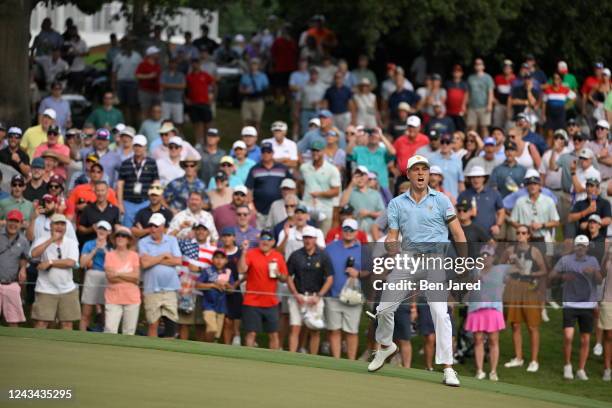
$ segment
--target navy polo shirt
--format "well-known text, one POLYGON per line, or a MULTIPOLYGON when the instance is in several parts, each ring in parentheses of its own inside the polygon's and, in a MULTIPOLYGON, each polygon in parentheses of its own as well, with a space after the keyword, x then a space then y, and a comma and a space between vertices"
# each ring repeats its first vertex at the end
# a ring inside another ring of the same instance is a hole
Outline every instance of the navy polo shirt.
POLYGON ((288 168, 284 164, 276 163, 269 169, 259 163, 252 167, 247 177, 246 185, 253 193, 254 204, 258 212, 267 215, 273 202, 278 199, 282 198, 281 189, 280 185, 284 178, 292 178, 288 168))
POLYGON ((477 215, 473 220, 473 222, 488 231, 496 222, 496 213, 498 210, 503 208, 503 201, 500 193, 492 188, 486 187, 479 193, 472 188, 467 189, 459 195, 457 202, 459 203, 465 200, 471 203, 472 198, 475 196, 477 208, 477 215))
MULTIPOLYGON (((603 218, 612 216, 612 213, 610 203, 605 199, 600 196, 598 196, 596 200, 596 211, 592 214, 596 214, 603 218)), ((573 213, 577 213, 585 210, 589 207, 590 203, 590 199, 587 199, 576 202, 573 207, 571 211, 573 213)), ((581 218, 576 224, 577 235, 581 233, 588 235, 587 231, 580 229, 580 223, 587 222, 591 214, 590 214, 585 217, 581 218)), ((602 230, 606 230, 603 227, 602 230)))
POLYGON ((338 87, 334 85, 326 90, 324 98, 328 103, 328 107, 330 111, 334 114, 343 114, 349 111, 348 104, 351 99, 353 94, 349 87, 345 86, 338 87))

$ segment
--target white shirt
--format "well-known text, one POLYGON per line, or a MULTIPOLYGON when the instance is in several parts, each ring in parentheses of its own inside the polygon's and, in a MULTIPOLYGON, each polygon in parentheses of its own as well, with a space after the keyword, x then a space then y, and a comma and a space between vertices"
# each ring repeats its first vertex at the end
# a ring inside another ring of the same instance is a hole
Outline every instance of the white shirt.
MULTIPOLYGON (((63 268, 52 267, 45 271, 39 271, 35 289, 36 292, 51 294, 63 294, 68 293, 74 290, 76 286, 73 280, 73 272, 71 268, 67 269, 63 268)), ((78 241, 68 238, 65 235, 59 247, 55 242, 49 245, 41 256, 42 262, 70 259, 78 263, 79 254, 78 241)), ((33 242, 32 249, 44 243, 49 238, 41 238, 33 242)))
MULTIPOLYGON (((50 218, 44 215, 39 215, 34 221, 33 240, 36 241, 40 239, 44 240, 48 240, 51 236, 51 225, 50 218)), ((73 240, 78 241, 76 235, 74 227, 72 223, 68 222, 66 225, 66 229, 65 236, 73 240)))
POLYGON ((156 161, 160 178, 160 182, 162 185, 164 187, 176 178, 183 177, 185 173, 184 169, 180 165, 180 161, 176 163, 172 162, 169 158, 164 157, 156 161))
MULTIPOLYGON (((601 181, 601 176, 600 172, 591 165, 591 166, 586 169, 582 169, 579 165, 576 171, 576 175, 582 187, 586 187, 586 183, 587 179, 594 178, 601 181)), ((576 193, 575 202, 583 200, 587 198, 587 194, 586 191, 581 193, 576 193)), ((575 192, 574 187, 572 184, 572 192, 575 192)))
POLYGON ((274 137, 272 138, 262 140, 262 144, 267 142, 272 144, 273 148, 273 156, 274 160, 286 159, 293 160, 298 160, 298 152, 297 145, 294 141, 289 139, 286 136, 281 143, 278 143, 274 137))
POLYGON ((179 212, 173 217, 168 230, 168 234, 173 234, 177 231, 176 237, 180 239, 188 239, 191 231, 192 231, 192 225, 197 221, 202 221, 206 226, 209 232, 209 235, 211 242, 216 242, 219 238, 217 230, 215 226, 213 217, 209 212, 202 210, 196 214, 192 212, 189 208, 179 212), (182 229, 181 224, 186 221, 189 221, 189 226, 182 229))
MULTIPOLYGON (((80 72, 84 70, 86 66, 85 63, 85 57, 81 56, 75 56, 72 62, 70 69, 71 72, 80 72)), ((71 42, 71 45, 74 49, 77 54, 82 54, 88 52, 88 48, 84 40, 80 39, 76 42, 71 42)))
MULTIPOLYGON (((287 242, 285 246, 285 259, 289 259, 290 255, 295 251, 303 247, 303 241, 301 233, 301 230, 299 230, 294 226, 289 229, 287 242)), ((319 248, 323 249, 326 247, 325 242, 325 238, 323 233, 320 229, 316 228, 316 243, 319 248)), ((285 237, 285 231, 286 230, 282 229, 279 235, 279 243, 282 243, 285 237)))
MULTIPOLYGON (((181 151, 181 159, 183 160, 190 156, 195 157, 198 161, 201 160, 201 156, 199 152, 187 141, 183 140, 182 144, 183 143, 181 151)), ((152 152, 152 157, 157 160, 164 158, 169 158, 169 148, 162 144, 155 148, 152 152)))

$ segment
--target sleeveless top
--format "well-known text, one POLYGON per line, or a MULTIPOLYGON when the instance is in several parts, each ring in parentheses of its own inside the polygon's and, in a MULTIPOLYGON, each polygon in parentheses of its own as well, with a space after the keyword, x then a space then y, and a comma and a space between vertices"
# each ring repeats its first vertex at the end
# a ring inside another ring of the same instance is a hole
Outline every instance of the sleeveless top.
POLYGON ((530 142, 525 142, 525 147, 524 145, 523 151, 517 158, 517 162, 521 165, 527 169, 534 169, 534 161, 531 155, 529 150, 530 142))

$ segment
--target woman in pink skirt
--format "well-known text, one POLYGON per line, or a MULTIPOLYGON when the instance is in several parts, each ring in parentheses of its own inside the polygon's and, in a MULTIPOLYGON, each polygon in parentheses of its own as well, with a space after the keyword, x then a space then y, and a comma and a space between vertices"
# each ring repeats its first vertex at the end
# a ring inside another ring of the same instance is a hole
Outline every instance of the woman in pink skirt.
POLYGON ((498 381, 498 376, 496 371, 499 359, 499 331, 505 329, 502 298, 505 278, 508 269, 508 265, 493 265, 495 252, 494 246, 486 245, 480 250, 480 255, 484 260, 484 268, 475 272, 475 281, 480 280, 480 290, 475 290, 469 293, 467 299, 468 313, 464 329, 473 333, 475 343, 474 347, 476 367, 476 378, 480 380, 485 379, 487 374, 483 371, 484 357, 484 344, 485 336, 488 336, 489 357, 491 368, 489 375, 490 381, 498 381))

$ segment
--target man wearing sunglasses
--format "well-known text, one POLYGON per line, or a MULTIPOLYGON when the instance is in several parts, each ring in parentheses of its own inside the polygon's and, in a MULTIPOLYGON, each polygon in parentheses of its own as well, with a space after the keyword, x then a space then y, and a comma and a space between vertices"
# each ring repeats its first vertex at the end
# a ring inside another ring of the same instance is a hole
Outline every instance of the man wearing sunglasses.
POLYGON ((148 190, 148 196, 150 204, 148 207, 142 209, 136 214, 135 223, 131 230, 135 238, 140 238, 147 235, 151 232, 148 222, 152 215, 156 213, 159 213, 163 215, 165 219, 165 227, 168 228, 173 215, 172 211, 163 205, 163 198, 164 188, 162 187, 160 182, 154 182, 148 190))
POLYGON ((33 242, 31 254, 32 258, 41 258, 38 267, 38 276, 35 289, 36 293, 36 299, 32 308, 32 316, 35 328, 45 328, 57 318, 60 322, 62 330, 72 330, 74 321, 80 320, 81 314, 79 299, 79 291, 73 280, 73 268, 77 265, 79 256, 78 242, 66 236, 66 229, 68 221, 63 214, 54 214, 51 219, 51 230, 50 237, 41 237, 33 242))
MULTIPOLYGON (((87 157, 94 152, 97 155, 99 163, 103 166, 104 172, 111 187, 114 187, 117 179, 117 172, 122 162, 119 152, 110 149, 111 139, 111 135, 110 131, 104 128, 100 128, 95 133, 95 138, 93 142, 93 147, 89 148, 85 148, 81 150, 81 157, 87 157)), ((84 162, 84 166, 86 169, 86 165, 84 162)))
POLYGON ((248 225, 255 227, 256 225, 256 218, 255 211, 252 211, 248 206, 248 189, 244 186, 239 186, 233 189, 232 200, 230 203, 214 208, 212 212, 217 230, 220 231, 228 227, 235 227, 238 222, 238 216, 237 212, 240 207, 247 206, 247 210, 249 210, 250 216, 248 219, 248 225))
POLYGON ((191 192, 199 192, 202 196, 204 200, 204 205, 206 209, 208 205, 208 198, 205 192, 206 188, 205 182, 198 177, 198 173, 200 162, 197 156, 188 156, 180 161, 180 165, 183 171, 183 175, 170 181, 165 187, 164 192, 164 198, 170 209, 176 213, 185 209, 191 192))
POLYGON ((184 176, 185 172, 182 165, 181 159, 181 155, 183 148, 183 140, 177 136, 171 137, 168 145, 169 155, 156 160, 156 161, 160 175, 160 181, 163 187, 165 186, 173 180, 184 176))
POLYGON ((8 212, 15 209, 19 210, 24 215, 25 227, 30 220, 33 208, 32 202, 31 202, 23 197, 23 193, 25 190, 25 178, 21 175, 14 175, 11 180, 10 196, 0 201, 0 226, 5 225, 8 212))
POLYGON ((104 174, 104 167, 98 162, 92 164, 88 173, 89 179, 89 183, 78 185, 71 191, 66 201, 66 210, 65 214, 71 219, 77 219, 77 217, 81 215, 88 203, 96 202, 97 198, 95 187, 97 184, 102 183, 106 186, 105 193, 105 199, 113 206, 117 206, 117 198, 113 189, 108 186, 108 183, 103 180, 104 174))
POLYGON ((204 222, 210 233, 210 240, 215 243, 218 239, 218 233, 212 216, 209 212, 204 210, 205 198, 205 193, 201 191, 191 191, 188 196, 187 203, 187 208, 176 213, 172 219, 167 233, 182 239, 186 239, 192 236, 191 226, 196 222, 204 222))
POLYGON ((30 173, 30 160, 28 155, 20 148, 20 144, 22 136, 22 130, 18 127, 10 127, 7 133, 8 139, 8 145, 0 151, 0 162, 9 165, 25 176, 30 173))
POLYGON ((32 160, 31 167, 31 177, 26 186, 24 193, 24 197, 28 200, 33 202, 41 200, 43 196, 47 193, 47 184, 44 180, 44 158, 37 158, 32 160))
POLYGON ((9 326, 17 327, 18 323, 25 322, 25 316, 23 311, 20 285, 26 281, 26 268, 30 247, 29 242, 21 232, 23 219, 23 214, 18 210, 12 210, 7 215, 7 219, 6 228, 0 232, 0 263, 3 267, 0 270, 0 301, 2 305, 2 315, 9 326))
POLYGON ((66 166, 70 163, 70 148, 64 144, 60 139, 60 131, 58 127, 52 124, 47 131, 47 141, 36 148, 33 156, 34 158, 43 156, 44 152, 52 152, 58 161, 58 165, 54 171, 54 173, 61 175, 66 180, 67 174, 66 166))
MULTIPOLYGON (((56 111, 50 108, 44 111, 39 117, 39 124, 31 127, 26 130, 21 141, 21 148, 27 153, 30 158, 33 158, 35 150, 38 146, 47 142, 47 132, 50 126, 54 126, 57 116, 56 111)), ((63 142, 60 135, 59 141, 63 142)))

